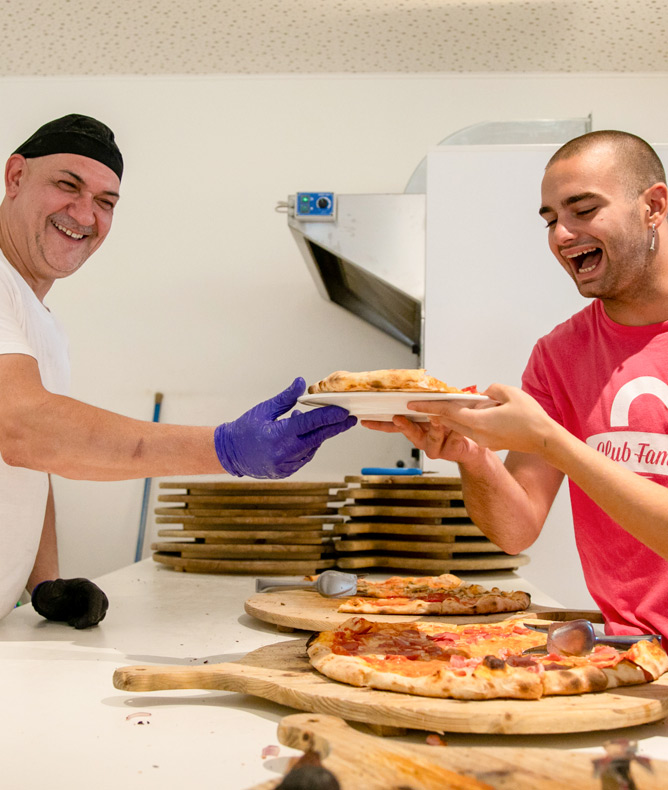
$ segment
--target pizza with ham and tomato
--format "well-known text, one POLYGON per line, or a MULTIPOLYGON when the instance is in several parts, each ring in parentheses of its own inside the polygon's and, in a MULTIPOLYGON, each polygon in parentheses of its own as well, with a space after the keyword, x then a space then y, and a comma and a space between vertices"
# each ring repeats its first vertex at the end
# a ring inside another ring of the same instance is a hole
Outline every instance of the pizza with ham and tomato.
POLYGON ((458 393, 478 394, 475 386, 460 389, 451 386, 427 374, 425 369, 388 369, 361 372, 335 371, 322 380, 308 387, 308 394, 318 393, 378 391, 458 393))
POLYGON ((346 599, 338 608, 338 612, 356 614, 439 615, 490 614, 523 611, 530 605, 531 599, 528 593, 521 591, 503 591, 495 587, 489 590, 477 584, 466 584, 457 575, 443 574, 438 576, 408 577, 395 576, 383 581, 357 580, 357 596, 346 599))
POLYGON ((310 664, 325 676, 350 685, 405 693, 422 696, 475 700, 500 698, 535 699, 551 695, 573 695, 654 681, 668 670, 668 656, 656 640, 640 641, 623 651, 599 644, 590 654, 582 656, 565 656, 540 652, 523 655, 524 650, 546 646, 546 633, 529 629, 521 621, 507 620, 500 623, 456 625, 427 622, 397 623, 375 623, 360 617, 352 617, 334 630, 314 634, 306 645, 310 664))

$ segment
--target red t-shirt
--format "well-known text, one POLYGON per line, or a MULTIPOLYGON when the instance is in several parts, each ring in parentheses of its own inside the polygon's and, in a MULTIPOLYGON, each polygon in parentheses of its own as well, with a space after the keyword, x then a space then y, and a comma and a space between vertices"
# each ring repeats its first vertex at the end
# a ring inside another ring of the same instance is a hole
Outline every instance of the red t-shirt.
MULTIPOLYGON (((617 324, 608 317, 600 300, 596 300, 537 342, 523 376, 522 388, 536 398, 548 414, 579 438, 626 467, 668 487, 668 322, 636 327, 617 324)), ((604 615, 609 633, 660 632, 668 641, 668 563, 616 524, 578 487, 569 481, 576 541, 588 589, 604 615)))

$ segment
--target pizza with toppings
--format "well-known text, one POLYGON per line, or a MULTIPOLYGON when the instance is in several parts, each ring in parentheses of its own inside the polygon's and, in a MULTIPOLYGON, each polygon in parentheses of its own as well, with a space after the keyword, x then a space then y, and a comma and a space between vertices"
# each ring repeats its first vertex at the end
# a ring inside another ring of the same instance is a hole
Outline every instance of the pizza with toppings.
POLYGON ((521 591, 503 591, 496 587, 489 590, 477 584, 466 584, 457 575, 443 574, 439 576, 411 577, 392 577, 382 582, 359 579, 357 585, 357 596, 347 599, 338 608, 338 612, 358 614, 445 615, 487 614, 523 611, 530 605, 531 599, 528 593, 521 591))
POLYGON ((459 389, 451 386, 427 374, 425 369, 387 369, 361 372, 339 371, 334 372, 322 380, 308 387, 308 394, 337 392, 384 391, 458 393, 478 394, 475 386, 459 389))
POLYGON ((535 699, 551 695, 570 695, 600 691, 621 686, 652 682, 668 670, 668 656, 656 640, 640 641, 623 651, 600 644, 586 656, 565 656, 540 652, 523 655, 524 650, 546 646, 546 633, 529 629, 520 621, 510 620, 492 624, 448 625, 429 622, 397 623, 376 623, 354 616, 334 630, 314 634, 306 645, 311 666, 327 677, 351 685, 431 697, 479 700, 498 698, 535 699))

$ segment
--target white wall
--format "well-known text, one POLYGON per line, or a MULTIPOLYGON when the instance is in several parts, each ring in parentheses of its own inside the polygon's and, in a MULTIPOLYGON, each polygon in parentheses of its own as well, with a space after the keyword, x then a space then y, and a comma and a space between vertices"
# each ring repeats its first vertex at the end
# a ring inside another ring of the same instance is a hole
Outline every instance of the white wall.
MULTIPOLYGON (((67 325, 72 341, 73 395, 86 401, 142 419, 151 419, 155 390, 164 392, 163 421, 210 425, 237 416, 254 403, 279 391, 298 374, 310 381, 334 370, 414 365, 414 358, 405 347, 318 296, 281 215, 274 212, 275 204, 297 190, 326 189, 341 192, 400 192, 429 148, 454 131, 482 120, 581 116, 593 111, 595 128, 625 128, 656 142, 668 139, 668 106, 664 100, 668 75, 390 76, 311 77, 37 78, 0 80, 0 101, 5 110, 0 128, 0 150, 8 153, 44 121, 72 111, 97 116, 114 128, 127 165, 114 229, 102 248, 73 279, 56 285, 47 301, 67 325)), ((105 484, 56 480, 63 574, 95 576, 133 561, 144 481, 105 484)), ((340 478, 366 464, 391 464, 410 455, 405 440, 356 430, 325 445, 307 471, 310 478, 340 478)), ((553 549, 541 556, 537 546, 535 560, 557 563, 553 549)), ((487 207, 481 187, 481 233, 487 207)))

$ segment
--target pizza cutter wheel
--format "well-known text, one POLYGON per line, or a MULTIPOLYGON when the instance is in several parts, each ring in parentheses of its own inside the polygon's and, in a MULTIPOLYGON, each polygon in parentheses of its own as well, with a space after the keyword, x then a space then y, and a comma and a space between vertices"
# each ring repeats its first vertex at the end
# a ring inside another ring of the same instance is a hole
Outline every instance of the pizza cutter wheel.
POLYGON ((563 623, 552 623, 548 626, 541 626, 525 622, 524 625, 532 630, 541 631, 547 631, 547 642, 545 646, 528 649, 523 654, 548 652, 566 656, 581 656, 591 653, 596 644, 609 645, 615 647, 626 648, 639 641, 656 639, 660 644, 661 636, 657 634, 629 635, 598 635, 595 631, 592 623, 584 619, 579 619, 563 623))
POLYGON ((326 598, 341 597, 357 594, 357 581, 359 577, 354 574, 346 573, 334 570, 324 570, 314 581, 307 581, 303 578, 291 578, 287 577, 275 578, 256 578, 256 592, 266 592, 278 588, 287 589, 313 589, 326 598))

